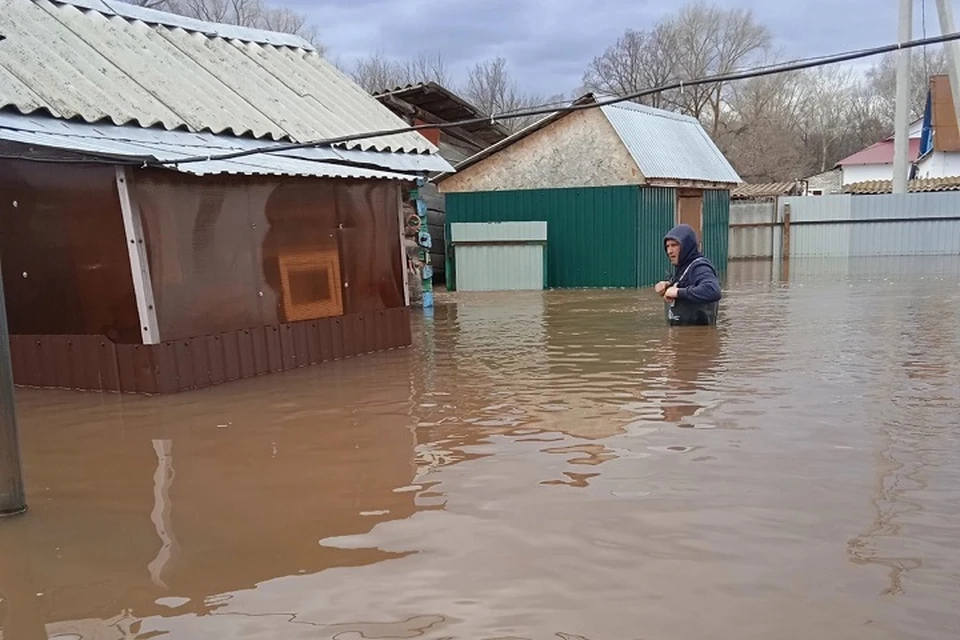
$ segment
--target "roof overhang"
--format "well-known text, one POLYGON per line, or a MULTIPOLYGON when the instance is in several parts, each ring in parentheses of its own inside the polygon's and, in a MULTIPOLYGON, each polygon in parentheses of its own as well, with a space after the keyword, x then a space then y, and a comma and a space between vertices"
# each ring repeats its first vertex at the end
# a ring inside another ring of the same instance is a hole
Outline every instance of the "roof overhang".
POLYGON ((129 126, 101 125, 66 121, 47 116, 0 113, 0 141, 71 152, 101 159, 106 163, 122 163, 154 166, 196 175, 264 175, 372 179, 412 180, 432 173, 454 170, 447 161, 435 154, 399 153, 353 150, 328 147, 287 150, 254 154, 232 159, 216 159, 218 155, 265 148, 264 141, 230 136, 129 126), (209 160, 177 164, 183 159, 207 156, 209 160))

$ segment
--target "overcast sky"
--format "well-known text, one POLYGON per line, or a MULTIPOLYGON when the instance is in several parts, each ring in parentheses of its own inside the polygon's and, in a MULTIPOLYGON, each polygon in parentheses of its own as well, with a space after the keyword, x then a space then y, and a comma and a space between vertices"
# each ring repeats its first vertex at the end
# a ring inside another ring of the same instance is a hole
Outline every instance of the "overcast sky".
MULTIPOLYGON (((514 76, 530 91, 541 94, 568 93, 578 88, 585 66, 628 28, 644 30, 684 4, 678 0, 274 0, 307 14, 320 29, 322 41, 330 48, 330 56, 348 64, 360 57, 379 50, 386 55, 402 57, 420 50, 442 52, 452 72, 461 78, 469 66, 476 61, 502 54, 506 58, 514 76)), ((826 54, 893 43, 897 38, 897 0, 803 0, 782 3, 774 0, 712 0, 716 6, 751 8, 756 18, 770 29, 776 45, 792 57, 826 54)), ((925 4, 927 35, 939 34, 935 0, 914 0, 915 38, 921 34, 921 6, 925 4)), ((960 0, 952 0, 956 14, 960 0)))

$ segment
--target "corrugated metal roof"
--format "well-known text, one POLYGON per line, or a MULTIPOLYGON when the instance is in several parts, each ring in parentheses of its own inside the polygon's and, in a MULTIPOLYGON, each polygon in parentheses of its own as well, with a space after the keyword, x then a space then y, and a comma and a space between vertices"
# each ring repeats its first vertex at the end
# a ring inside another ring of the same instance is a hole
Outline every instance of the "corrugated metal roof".
MULTIPOLYGON (((216 155, 258 147, 261 143, 254 140, 201 133, 63 121, 47 116, 0 113, 0 140, 81 153, 103 158, 165 162, 204 155, 216 155)), ((284 175, 349 178, 411 179, 411 175, 400 172, 423 173, 451 170, 451 166, 439 155, 410 154, 324 148, 314 148, 255 155, 234 159, 182 164, 169 168, 197 175, 226 174, 261 175, 284 175)))
POLYGON ((616 131, 638 166, 642 174, 649 180, 663 179, 692 180, 738 184, 742 180, 697 120, 691 117, 634 103, 623 102, 601 107, 602 111, 616 131))
POLYGON ((767 198, 788 195, 795 195, 799 190, 799 184, 794 181, 777 182, 757 184, 744 184, 740 185, 731 191, 731 199, 738 199, 767 198))
MULTIPOLYGON (((926 192, 955 191, 960 190, 960 176, 945 177, 922 179, 916 179, 908 181, 907 188, 908 192, 926 192)), ((844 188, 844 193, 861 195, 874 194, 887 194, 892 193, 892 180, 872 180, 848 184, 844 188)))
MULTIPOLYGON (((643 175, 651 180, 693 180, 738 185, 742 180, 696 119, 684 115, 631 103, 619 103, 599 107, 631 155, 643 175)), ((571 112, 557 112, 541 119, 503 140, 456 165, 457 172, 461 172, 535 132, 549 126, 571 112)), ((570 105, 585 105, 597 102, 594 94, 588 93, 573 101, 570 105)), ((438 177, 437 182, 442 182, 447 176, 438 177)))
MULTIPOLYGON (((890 140, 885 140, 876 143, 837 162, 836 167, 855 165, 892 164, 894 157, 894 142, 890 140)), ((909 138, 908 160, 912 162, 918 160, 921 138, 909 138)))
MULTIPOLYGON (((14 108, 25 114, 43 110, 59 118, 221 133, 299 142, 407 126, 403 121, 350 80, 299 38, 197 21, 106 0, 5 0, 0 17, 0 32, 7 36, 0 50, 0 108, 14 108)), ((417 132, 345 143, 348 148, 433 153, 438 149, 417 132)))

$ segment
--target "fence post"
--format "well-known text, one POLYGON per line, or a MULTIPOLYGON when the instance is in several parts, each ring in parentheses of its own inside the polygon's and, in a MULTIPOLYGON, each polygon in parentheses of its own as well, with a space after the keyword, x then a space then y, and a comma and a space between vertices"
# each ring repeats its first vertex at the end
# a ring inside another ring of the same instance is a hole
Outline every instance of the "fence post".
POLYGON ((27 509, 21 468, 19 443, 17 429, 14 385, 10 341, 2 279, 0 276, 0 517, 21 514, 27 509))
POLYGON ((791 216, 791 204, 784 204, 783 222, 782 245, 782 258, 787 261, 790 257, 790 244, 791 216))

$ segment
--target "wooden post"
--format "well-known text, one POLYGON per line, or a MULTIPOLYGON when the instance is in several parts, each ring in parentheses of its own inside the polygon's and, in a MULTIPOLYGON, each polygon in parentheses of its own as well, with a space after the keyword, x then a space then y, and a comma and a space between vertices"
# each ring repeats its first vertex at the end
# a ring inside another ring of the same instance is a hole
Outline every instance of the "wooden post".
POLYGON ((5 303, 3 292, 2 278, 0 278, 0 517, 21 514, 27 509, 21 466, 16 412, 11 350, 5 303))

